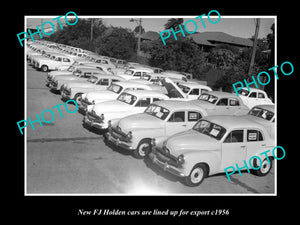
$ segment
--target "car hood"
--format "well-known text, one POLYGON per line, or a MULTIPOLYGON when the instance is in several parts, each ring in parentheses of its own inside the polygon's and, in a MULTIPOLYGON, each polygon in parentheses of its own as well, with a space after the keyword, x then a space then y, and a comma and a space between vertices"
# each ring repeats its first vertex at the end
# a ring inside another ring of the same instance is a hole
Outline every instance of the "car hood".
POLYGON ((164 121, 160 119, 145 113, 140 113, 132 115, 122 118, 119 122, 119 127, 124 131, 141 128, 145 129, 158 128, 158 129, 164 127, 164 121))
POLYGON ((72 75, 57 75, 57 77, 56 75, 54 79, 57 80, 65 80, 78 79, 79 77, 72 75))
POLYGON ((199 151, 206 150, 215 150, 219 149, 221 145, 219 141, 207 135, 199 133, 198 131, 192 130, 188 130, 190 131, 182 132, 178 133, 170 137, 167 141, 166 147, 167 147, 172 155, 177 156, 184 153, 184 152, 192 150, 199 151))
POLYGON ((92 92, 87 93, 85 97, 91 102, 91 101, 96 100, 94 101, 99 100, 112 100, 117 98, 118 94, 114 92, 107 90, 102 90, 104 91, 92 92))
POLYGON ((73 73, 74 72, 66 71, 53 71, 49 72, 50 77, 51 76, 64 75, 72 75, 73 73))
POLYGON ((133 106, 123 102, 117 100, 113 100, 111 101, 107 101, 99 103, 94 105, 93 109, 96 113, 96 114, 100 116, 102 113, 117 112, 127 111, 131 109, 132 109, 133 106))

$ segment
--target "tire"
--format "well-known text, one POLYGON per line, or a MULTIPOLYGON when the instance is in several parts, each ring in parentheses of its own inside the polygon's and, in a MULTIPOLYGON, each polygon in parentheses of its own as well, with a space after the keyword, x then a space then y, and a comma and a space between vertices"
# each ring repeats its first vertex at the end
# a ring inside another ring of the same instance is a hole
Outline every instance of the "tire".
MULTIPOLYGON (((253 170, 253 173, 258 176, 266 176, 270 171, 272 167, 272 160, 270 159, 269 158, 270 162, 271 163, 269 163, 267 158, 263 160, 261 167, 257 170, 253 170)), ((259 160, 255 159, 253 161, 253 166, 255 167, 259 167, 259 163, 256 162, 259 160)))
POLYGON ((76 93, 74 97, 74 101, 75 100, 78 105, 79 103, 79 98, 81 97, 82 93, 76 93))
POLYGON ((43 72, 47 72, 48 70, 48 66, 47 65, 43 65, 42 64, 41 69, 43 72))
POLYGON ((208 174, 208 170, 207 166, 203 163, 199 163, 194 166, 189 175, 190 176, 185 177, 185 182, 188 186, 193 187, 200 185, 203 181, 207 175, 208 174))
POLYGON ((137 148, 134 150, 133 154, 135 158, 140 159, 141 159, 145 157, 150 153, 151 149, 151 140, 149 139, 145 139, 141 141, 139 142, 141 143, 139 143, 137 148))

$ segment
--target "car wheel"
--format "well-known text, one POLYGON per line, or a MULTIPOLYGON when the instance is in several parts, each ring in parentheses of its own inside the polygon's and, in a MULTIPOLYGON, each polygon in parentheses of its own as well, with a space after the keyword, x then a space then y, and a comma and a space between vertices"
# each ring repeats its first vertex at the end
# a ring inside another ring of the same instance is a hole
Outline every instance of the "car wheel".
POLYGON ((133 153, 135 158, 140 159, 144 158, 146 156, 150 153, 151 149, 151 141, 148 139, 140 141, 140 143, 139 143, 137 148, 135 149, 133 153))
POLYGON ((48 70, 48 66, 47 65, 43 65, 42 64, 41 69, 43 72, 47 72, 48 70))
MULTIPOLYGON (((270 160, 270 163, 269 163, 267 158, 263 160, 261 167, 257 170, 253 170, 253 173, 258 176, 263 176, 267 175, 270 171, 272 167, 272 160, 268 159, 270 160)), ((257 168, 258 166, 259 168, 259 163, 256 162, 259 160, 255 159, 253 161, 253 166, 257 168)))
POLYGON ((80 102, 80 101, 82 93, 77 93, 76 95, 75 93, 74 99, 78 105, 80 102))
POLYGON ((203 181, 204 179, 207 175, 208 170, 206 165, 204 163, 200 163, 196 165, 195 165, 188 176, 185 179, 185 181, 187 185, 192 187, 200 185, 203 181))

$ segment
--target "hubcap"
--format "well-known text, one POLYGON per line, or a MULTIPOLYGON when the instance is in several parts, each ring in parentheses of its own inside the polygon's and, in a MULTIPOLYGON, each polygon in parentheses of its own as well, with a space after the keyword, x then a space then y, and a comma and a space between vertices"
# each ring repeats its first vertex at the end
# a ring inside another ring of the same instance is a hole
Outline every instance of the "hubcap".
POLYGON ((146 154, 147 149, 151 146, 147 143, 144 143, 140 145, 139 149, 139 153, 141 156, 145 156, 146 154))
POLYGON ((263 174, 268 172, 270 168, 270 165, 266 159, 262 164, 261 169, 261 171, 263 174))
POLYGON ((190 178, 191 176, 191 180, 193 183, 197 183, 201 181, 203 177, 204 173, 202 169, 200 168, 195 168, 191 173, 190 178))

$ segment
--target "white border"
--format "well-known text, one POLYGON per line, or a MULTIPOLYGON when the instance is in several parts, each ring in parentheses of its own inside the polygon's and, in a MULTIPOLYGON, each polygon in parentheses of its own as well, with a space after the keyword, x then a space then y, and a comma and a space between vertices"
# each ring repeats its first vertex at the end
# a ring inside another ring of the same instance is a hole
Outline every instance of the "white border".
MULTIPOLYGON (((274 184, 275 186, 274 193, 263 193, 243 194, 243 193, 205 194, 201 193, 197 194, 138 194, 99 194, 81 193, 77 194, 57 193, 38 193, 40 194, 32 193, 28 194, 27 191, 27 131, 27 127, 24 130, 24 147, 25 145, 24 154, 24 196, 159 196, 157 197, 166 196, 277 196, 277 160, 274 160, 274 178, 275 176, 274 184)), ((176 18, 178 17, 183 18, 187 18, 196 17, 199 15, 189 15, 185 16, 181 15, 155 16, 138 16, 78 16, 78 18, 176 18)), ((274 18, 275 32, 274 36, 275 38, 275 50, 274 54, 275 58, 275 65, 279 65, 277 63, 277 15, 271 16, 222 16, 221 14, 221 18, 274 18)), ((24 84, 24 113, 26 119, 27 117, 27 62, 26 58, 27 44, 26 46, 27 40, 24 40, 24 67, 25 71, 24 84)), ((275 99, 275 143, 277 147, 277 104, 278 106, 277 97, 277 79, 274 78, 275 89, 274 93, 275 99)), ((24 16, 24 31, 26 31, 28 18, 54 18, 58 16, 34 16, 24 16)), ((209 16, 213 18, 218 16, 209 16)), ((207 19, 207 16, 202 17, 207 19)), ((67 16, 72 18, 74 16, 67 16)))

